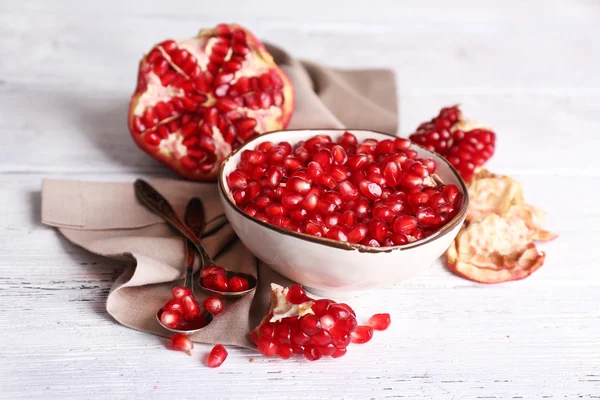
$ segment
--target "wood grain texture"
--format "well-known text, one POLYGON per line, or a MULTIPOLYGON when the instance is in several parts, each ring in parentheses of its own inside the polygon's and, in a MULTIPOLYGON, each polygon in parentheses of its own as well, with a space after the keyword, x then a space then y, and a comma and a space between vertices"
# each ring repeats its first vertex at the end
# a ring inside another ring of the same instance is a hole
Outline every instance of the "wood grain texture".
POLYGON ((596 249, 600 239, 599 191, 600 57, 596 38, 600 35, 600 3, 591 0, 479 2, 430 0, 405 4, 395 1, 321 1, 285 2, 270 0, 251 2, 180 2, 116 1, 89 2, 32 0, 0 3, 0 343, 0 399, 58 398, 63 399, 203 398, 208 399, 349 399, 600 398, 600 275, 596 249), (489 167, 524 181, 527 200, 543 206, 549 212, 548 227, 560 234, 560 239, 542 246, 549 256, 543 268, 524 281, 492 286, 478 285, 450 274, 439 261, 415 278, 350 301, 364 321, 374 312, 391 312, 392 327, 364 346, 353 346, 344 359, 314 363, 266 359, 250 351, 231 348, 225 365, 213 371, 200 364, 211 346, 197 345, 193 358, 164 349, 165 340, 120 326, 108 316, 103 305, 113 281, 125 265, 86 253, 39 224, 41 178, 48 177, 94 180, 130 181, 140 176, 173 175, 137 149, 125 131, 126 109, 140 55, 165 36, 184 37, 223 20, 239 22, 299 56, 343 67, 392 67, 399 78, 401 133, 405 136, 442 106, 459 102, 477 119, 495 127, 499 135, 498 150, 489 167))

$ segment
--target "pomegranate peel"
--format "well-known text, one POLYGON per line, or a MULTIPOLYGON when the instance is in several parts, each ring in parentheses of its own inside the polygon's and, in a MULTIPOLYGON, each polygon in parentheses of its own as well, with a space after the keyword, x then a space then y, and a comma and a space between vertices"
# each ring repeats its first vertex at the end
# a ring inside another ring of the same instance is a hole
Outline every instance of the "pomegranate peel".
POLYGON ((505 215, 489 214, 482 220, 470 222, 460 232, 447 251, 447 265, 450 270, 465 278, 481 283, 496 283, 524 279, 543 265, 545 254, 537 249, 532 240, 531 230, 527 227, 523 220, 515 220, 505 215))
POLYGON ((182 40, 166 40, 156 45, 140 61, 137 86, 130 102, 128 124, 133 138, 140 148, 184 177, 195 180, 213 180, 223 159, 234 149, 252 137, 266 132, 285 128, 289 122, 294 108, 294 96, 292 83, 285 73, 276 65, 272 57, 261 42, 248 30, 236 24, 222 24, 212 29, 203 29, 193 38, 182 40))

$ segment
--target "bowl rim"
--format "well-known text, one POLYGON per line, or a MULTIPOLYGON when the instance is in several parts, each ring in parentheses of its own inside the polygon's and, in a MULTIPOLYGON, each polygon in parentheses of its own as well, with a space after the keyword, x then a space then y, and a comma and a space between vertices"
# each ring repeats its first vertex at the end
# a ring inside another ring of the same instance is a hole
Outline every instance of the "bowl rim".
POLYGON ((407 250, 422 246, 432 242, 450 233, 457 225, 462 224, 469 205, 469 195, 467 186, 460 174, 452 164, 441 155, 425 148, 417 143, 411 142, 412 146, 416 146, 438 158, 448 166, 453 174, 457 177, 464 194, 464 199, 462 207, 455 217, 434 234, 414 242, 401 245, 382 247, 367 246, 359 243, 349 243, 323 237, 319 237, 282 228, 254 218, 237 207, 225 191, 224 180, 225 166, 236 154, 244 150, 258 139, 264 139, 268 136, 285 132, 295 132, 302 131, 329 134, 326 132, 350 132, 373 133, 383 135, 393 139, 402 137, 387 133, 368 129, 333 128, 319 129, 313 128, 309 129, 285 129, 267 132, 249 140, 225 157, 220 166, 217 183, 220 197, 236 212, 245 218, 266 228, 282 234, 337 249, 370 253, 378 253, 407 250))

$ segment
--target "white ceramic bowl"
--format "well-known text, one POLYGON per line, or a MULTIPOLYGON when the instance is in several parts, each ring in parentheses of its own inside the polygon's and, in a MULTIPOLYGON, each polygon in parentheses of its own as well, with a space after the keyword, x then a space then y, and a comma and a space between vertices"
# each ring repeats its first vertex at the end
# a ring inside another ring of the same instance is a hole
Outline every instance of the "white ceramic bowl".
MULTIPOLYGON (((218 181, 221 200, 227 217, 237 235, 248 249, 260 259, 284 276, 307 287, 313 293, 325 296, 346 296, 353 295, 371 288, 387 286, 413 276, 428 267, 444 253, 456 236, 465 218, 468 204, 468 193, 464 182, 457 171, 442 157, 416 145, 412 146, 422 157, 433 157, 437 164, 436 174, 447 184, 452 183, 458 187, 465 199, 457 215, 439 231, 430 236, 406 245, 378 248, 346 243, 282 229, 252 218, 236 207, 231 197, 226 178, 238 165, 243 150, 253 149, 259 144, 266 141, 278 142, 285 141, 294 144, 318 134, 328 134, 335 140, 346 130, 317 130, 276 131, 259 136, 249 141, 226 159, 221 167, 218 181)), ((370 138, 380 140, 389 139, 391 135, 365 130, 348 130, 360 140, 370 138)))

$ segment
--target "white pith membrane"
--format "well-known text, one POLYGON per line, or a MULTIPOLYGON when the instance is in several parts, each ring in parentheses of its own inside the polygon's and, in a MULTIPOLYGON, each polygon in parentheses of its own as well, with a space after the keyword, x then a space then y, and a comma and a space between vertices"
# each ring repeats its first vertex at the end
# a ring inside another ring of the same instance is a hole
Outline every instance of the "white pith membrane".
MULTIPOLYGON (((135 117, 142 118, 147 109, 155 106, 160 102, 168 103, 174 98, 183 98, 188 97, 183 89, 171 84, 163 86, 161 79, 152 69, 152 64, 147 63, 139 70, 146 87, 138 93, 136 102, 131 112, 135 117)), ((283 97, 283 103, 280 107, 273 105, 255 110, 245 106, 237 106, 236 111, 243 115, 242 119, 249 118, 256 120, 256 125, 252 130, 257 134, 283 128, 283 108, 293 103, 293 92, 286 78, 277 73, 283 82, 283 88, 279 89, 283 97)), ((231 29, 241 29, 246 33, 248 52, 244 57, 241 69, 233 73, 235 78, 226 85, 232 87, 241 77, 258 77, 278 68, 266 50, 256 43, 252 34, 238 26, 231 25, 231 29)), ((175 41, 178 49, 187 51, 194 57, 203 74, 207 69, 214 46, 222 40, 215 30, 204 29, 194 38, 175 41)), ((188 138, 182 137, 181 126, 176 130, 168 133, 167 137, 162 136, 157 146, 157 154, 164 160, 178 161, 187 156, 194 157, 194 154, 188 154, 188 149, 183 142, 188 138)), ((216 124, 210 127, 215 148, 214 152, 216 160, 196 159, 197 167, 205 163, 212 162, 212 167, 209 171, 189 170, 194 174, 199 172, 199 176, 213 176, 218 169, 221 160, 231 153, 233 146, 224 140, 225 133, 216 124)), ((135 133, 137 141, 144 144, 144 148, 152 149, 154 145, 145 142, 145 136, 156 132, 160 126, 169 126, 170 122, 181 118, 186 114, 193 115, 197 112, 184 111, 177 115, 165 118, 141 133, 135 133)), ((161 45, 155 47, 174 70, 189 81, 193 81, 172 59, 161 45)), ((206 102, 197 105, 207 108, 216 106, 218 99, 213 93, 211 84, 211 91, 195 93, 207 96, 206 102)), ((231 45, 223 63, 230 61, 234 53, 231 45)), ((259 91, 241 94, 242 97, 263 93, 259 91)), ((237 135, 234 143, 241 144, 244 140, 237 135)), ((200 148, 210 158, 210 152, 200 148)), ((198 128, 202 126, 202 120, 199 120, 198 128)), ((230 120, 227 126, 235 124, 230 120)), ((220 117, 225 114, 219 110, 220 117)), ((200 134, 197 130, 192 136, 200 134)))
POLYGON ((538 250, 533 241, 540 240, 544 241, 553 239, 557 235, 542 229, 539 225, 544 215, 541 210, 525 203, 522 188, 520 183, 506 176, 499 176, 483 170, 474 177, 469 187, 470 204, 465 225, 447 251, 447 257, 449 268, 469 279, 483 283, 495 283, 523 279, 542 266, 545 257, 544 253, 538 250))
POLYGON ((267 318, 270 314, 269 322, 276 322, 285 318, 297 316, 300 317, 310 314, 314 314, 311 308, 315 301, 311 300, 300 304, 293 304, 287 301, 286 297, 289 290, 277 284, 271 283, 271 297, 269 309, 270 312, 267 313, 267 318))

